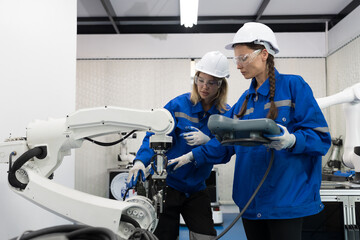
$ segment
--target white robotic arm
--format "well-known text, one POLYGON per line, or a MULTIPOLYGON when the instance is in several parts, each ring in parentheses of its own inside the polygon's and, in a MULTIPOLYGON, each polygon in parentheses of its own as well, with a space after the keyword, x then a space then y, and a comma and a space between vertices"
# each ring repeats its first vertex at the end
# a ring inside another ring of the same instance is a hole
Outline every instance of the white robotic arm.
POLYGON ((360 102, 360 83, 358 83, 354 85, 350 87, 349 87, 338 93, 333 95, 317 99, 316 99, 318 104, 321 109, 327 108, 327 107, 343 103, 355 103, 360 102))
POLYGON ((133 130, 142 131, 150 131, 155 133, 150 139, 150 144, 155 144, 157 150, 163 151, 171 145, 172 139, 168 134, 173 130, 174 121, 170 113, 164 109, 157 109, 148 111, 114 107, 82 109, 61 119, 50 119, 46 121, 34 121, 28 125, 26 139, 12 139, 0 144, 0 157, 10 156, 9 184, 13 191, 38 205, 67 219, 92 226, 104 227, 110 229, 124 239, 129 238, 136 226, 153 232, 157 223, 155 210, 152 202, 148 198, 137 196, 124 202, 102 198, 64 187, 48 179, 61 163, 64 156, 70 155, 72 149, 81 147, 83 141, 87 138, 133 130))
MULTIPOLYGON (((360 146, 360 83, 358 83, 348 88, 347 88, 340 92, 331 96, 317 99, 318 104, 322 110, 327 107, 339 104, 343 104, 344 114, 345 112, 346 130, 346 136, 344 142, 344 149, 343 160, 345 165, 350 168, 354 169, 358 176, 360 172, 360 157, 355 148, 360 146)), ((356 182, 359 179, 355 179, 356 182)))

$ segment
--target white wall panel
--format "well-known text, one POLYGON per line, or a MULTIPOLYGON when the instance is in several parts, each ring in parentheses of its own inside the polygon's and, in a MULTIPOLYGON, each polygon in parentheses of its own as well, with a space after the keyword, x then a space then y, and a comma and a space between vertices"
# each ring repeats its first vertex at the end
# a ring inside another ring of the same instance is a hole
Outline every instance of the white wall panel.
POLYGON ((313 91, 315 98, 322 97, 326 96, 326 72, 325 68, 326 58, 276 58, 276 67, 280 73, 289 74, 294 74, 302 76, 305 81, 309 84, 313 91))
MULTIPOLYGON (((186 59, 164 60, 155 59, 153 60, 78 60, 77 67, 77 90, 76 105, 77 109, 107 105, 131 108, 142 109, 162 108, 168 101, 180 94, 191 91, 190 76, 190 60, 186 59)), ((82 148, 76 150, 76 188, 83 191, 100 196, 106 197, 107 189, 107 169, 117 167, 117 154, 119 154, 119 145, 108 148, 100 147, 94 144, 85 142, 82 148)), ((101 137, 102 141, 110 142, 120 138, 116 136, 101 137)))
MULTIPOLYGON (((360 83, 360 38, 358 38, 353 41, 347 45, 337 51, 331 55, 327 59, 327 80, 328 84, 327 91, 327 95, 331 95, 343 90, 344 89, 351 86, 356 83, 360 83)), ((345 134, 345 118, 343 110, 341 105, 337 105, 329 108, 330 114, 330 128, 332 137, 338 137, 342 135, 344 140, 345 134)))
MULTIPOLYGON (((1 83, 0 92, 1 113, 0 142, 9 137, 10 133, 12 137, 20 137, 25 136, 28 123, 36 119, 45 120, 49 117, 58 118, 64 117, 75 110, 76 44, 76 1, 68 0, 39 0, 35 1, 15 0, 0 0, 0 30, 1 34, 0 41, 0 78, 1 83)), ((7 179, 8 164, 0 164, 0 239, 9 239, 20 235, 26 230, 36 230, 46 227, 69 223, 69 222, 19 196, 10 190, 7 179)), ((54 174, 54 181, 72 188, 74 184, 74 156, 64 158, 63 163, 54 174)))
POLYGON ((355 38, 360 35, 360 29, 359 25, 360 21, 360 6, 359 6, 355 9, 348 15, 332 28, 328 33, 328 54, 330 54, 350 42, 355 38))
MULTIPOLYGON (((223 52, 228 57, 233 57, 233 51, 229 50, 225 50, 224 46, 232 41, 235 32, 228 34, 132 34, 110 35, 78 35, 78 59, 87 58, 103 58, 107 59, 116 58, 201 58, 205 52, 216 50, 223 52)), ((325 33, 276 33, 278 44, 280 48, 280 52, 277 57, 326 57, 325 44, 325 33)))

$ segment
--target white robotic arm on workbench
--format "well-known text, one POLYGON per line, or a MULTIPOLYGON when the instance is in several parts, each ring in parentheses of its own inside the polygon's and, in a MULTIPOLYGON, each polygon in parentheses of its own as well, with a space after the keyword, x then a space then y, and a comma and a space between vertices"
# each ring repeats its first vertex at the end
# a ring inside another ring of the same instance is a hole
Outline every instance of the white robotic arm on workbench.
POLYGON ((360 183, 360 82, 338 93, 324 98, 317 99, 318 104, 321 109, 327 108, 327 107, 339 104, 343 104, 343 106, 346 124, 346 134, 344 142, 344 146, 343 161, 346 166, 355 170, 356 174, 354 182, 356 183, 360 183))
POLYGON ((65 187, 49 180, 54 171, 60 166, 64 157, 71 154, 71 149, 81 147, 83 141, 90 138, 109 134, 133 131, 149 131, 155 133, 150 139, 150 144, 153 144, 154 151, 163 151, 169 148, 173 140, 168 134, 174 129, 174 121, 172 116, 166 109, 157 109, 148 111, 114 107, 102 107, 98 108, 82 109, 60 119, 50 119, 46 121, 34 121, 28 125, 26 138, 9 139, 5 142, 0 144, 0 156, 9 156, 9 173, 8 178, 11 189, 23 197, 48 210, 69 220, 92 226, 108 228, 124 239, 128 239, 137 226, 152 232, 157 224, 156 211, 151 200, 145 197, 138 196, 128 199, 124 202, 99 197, 65 187))

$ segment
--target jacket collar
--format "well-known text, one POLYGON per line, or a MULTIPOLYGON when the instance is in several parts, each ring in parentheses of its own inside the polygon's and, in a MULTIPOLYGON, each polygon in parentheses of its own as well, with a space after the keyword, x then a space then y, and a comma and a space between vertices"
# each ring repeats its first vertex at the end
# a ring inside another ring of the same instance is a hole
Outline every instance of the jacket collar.
MULTIPOLYGON (((269 93, 270 86, 269 82, 269 78, 267 78, 263 84, 260 87, 256 92, 255 88, 257 83, 255 78, 254 77, 251 81, 251 84, 249 90, 249 95, 251 94, 255 94, 257 93, 263 95, 263 96, 267 96, 269 93)), ((275 78, 278 79, 279 73, 275 67, 275 78)))
MULTIPOLYGON (((192 112, 195 113, 200 113, 205 112, 202 106, 201 102, 199 102, 192 108, 192 112)), ((218 112, 218 110, 217 110, 215 105, 214 105, 208 110, 210 111, 206 111, 210 114, 217 114, 218 112)))

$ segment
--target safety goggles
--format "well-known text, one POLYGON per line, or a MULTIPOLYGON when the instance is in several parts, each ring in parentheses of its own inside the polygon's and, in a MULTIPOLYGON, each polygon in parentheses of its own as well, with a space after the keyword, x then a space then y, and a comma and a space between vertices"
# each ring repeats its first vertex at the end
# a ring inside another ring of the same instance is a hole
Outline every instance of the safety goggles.
POLYGON ((195 76, 194 79, 195 84, 199 86, 199 87, 203 87, 205 85, 209 87, 216 87, 214 86, 220 87, 222 83, 222 80, 206 80, 199 76, 195 76))
POLYGON ((233 57, 233 60, 236 65, 240 65, 244 67, 253 61, 259 54, 262 50, 260 49, 256 49, 258 50, 255 50, 251 53, 241 56, 239 56, 233 57))

